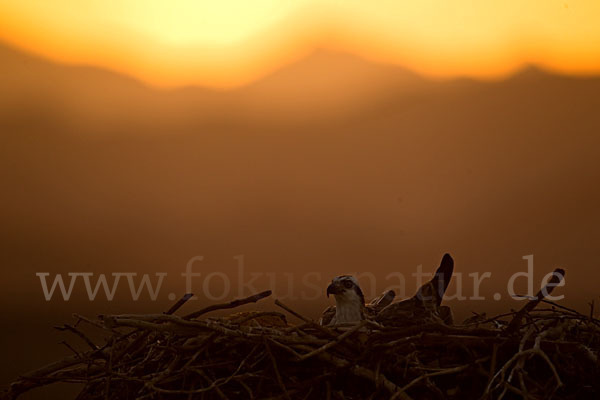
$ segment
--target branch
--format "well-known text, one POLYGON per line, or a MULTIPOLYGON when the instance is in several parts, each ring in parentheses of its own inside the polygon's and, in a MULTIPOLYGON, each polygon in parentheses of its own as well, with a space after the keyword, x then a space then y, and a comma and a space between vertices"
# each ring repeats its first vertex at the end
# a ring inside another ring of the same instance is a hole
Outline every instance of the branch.
POLYGON ((183 318, 187 320, 196 318, 202 315, 212 311, 224 309, 229 309, 234 308, 250 303, 256 302, 272 294, 272 290, 267 290, 251 296, 241 299, 237 299, 232 301, 228 303, 212 305, 200 310, 196 311, 185 316, 183 318))
POLYGON ((562 269, 556 269, 554 272, 552 277, 548 283, 537 293, 536 297, 523 306, 515 315, 507 327, 505 333, 510 334, 515 333, 520 328, 523 317, 537 306, 544 298, 550 294, 557 285, 561 282, 566 272, 562 269))

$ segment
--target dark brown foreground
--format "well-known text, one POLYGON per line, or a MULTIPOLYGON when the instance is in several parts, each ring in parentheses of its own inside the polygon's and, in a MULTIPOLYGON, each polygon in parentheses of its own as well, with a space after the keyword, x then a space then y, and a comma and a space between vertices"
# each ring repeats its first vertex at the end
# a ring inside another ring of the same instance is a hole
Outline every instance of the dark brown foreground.
POLYGON ((255 312, 235 314, 226 318, 196 319, 214 309, 232 308, 267 297, 271 292, 265 292, 246 299, 211 307, 183 317, 173 315, 186 299, 182 300, 166 313, 149 315, 111 315, 92 320, 76 315, 77 324, 61 327, 74 334, 90 348, 85 352, 75 352, 72 356, 21 377, 2 396, 7 399, 14 399, 27 390, 56 382, 85 383, 77 399, 432 399, 587 399, 600 398, 600 367, 597 356, 600 349, 600 320, 539 298, 529 302, 522 310, 487 319, 479 315, 459 327, 434 323, 401 328, 383 327, 367 320, 353 326, 333 328, 322 327, 276 301, 285 312, 303 321, 298 325, 287 324, 285 315, 278 312, 255 312), (84 332, 97 328, 106 334, 105 344, 94 344, 84 332))

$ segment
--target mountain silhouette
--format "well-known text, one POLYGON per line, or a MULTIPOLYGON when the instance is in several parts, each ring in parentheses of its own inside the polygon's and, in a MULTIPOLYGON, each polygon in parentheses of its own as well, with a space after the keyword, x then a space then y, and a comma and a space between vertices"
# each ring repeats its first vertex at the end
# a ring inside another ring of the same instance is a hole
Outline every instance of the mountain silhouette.
POLYGON ((256 82, 237 89, 222 91, 193 87, 165 90, 151 88, 134 79, 95 67, 61 65, 5 47, 0 47, 1 73, 0 81, 4 89, 0 101, 9 108, 26 102, 28 108, 36 107, 38 99, 40 108, 47 108, 49 104, 60 105, 78 114, 106 112, 116 118, 122 118, 125 111, 133 118, 158 113, 178 119, 188 117, 190 112, 208 119, 233 113, 239 117, 272 119, 277 116, 290 118, 307 113, 314 117, 341 116, 336 110, 351 107, 356 110, 368 107, 373 98, 386 97, 388 92, 397 90, 406 94, 422 89, 427 86, 427 82, 416 74, 396 66, 382 66, 368 62, 355 56, 318 50, 299 62, 288 65, 256 82))

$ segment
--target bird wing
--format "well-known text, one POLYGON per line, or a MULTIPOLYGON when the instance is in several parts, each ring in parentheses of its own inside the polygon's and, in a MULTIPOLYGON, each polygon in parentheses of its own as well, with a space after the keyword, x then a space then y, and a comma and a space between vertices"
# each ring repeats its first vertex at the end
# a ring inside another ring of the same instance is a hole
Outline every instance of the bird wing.
POLYGON ((320 319, 319 322, 320 325, 325 326, 329 325, 335 316, 336 311, 336 307, 334 306, 330 306, 324 310, 320 319))
POLYGON ((414 297, 398 302, 393 303, 384 308, 376 315, 375 320, 383 325, 396 326, 403 326, 412 325, 418 323, 422 316, 426 314, 426 310, 423 306, 421 302, 414 297))
POLYGON ((390 304, 391 304, 395 297, 395 293, 392 289, 384 292, 379 296, 372 300, 367 306, 369 308, 376 312, 378 312, 390 304))
POLYGON ((433 321, 451 323, 452 319, 451 310, 447 307, 441 307, 440 305, 453 273, 454 263, 452 258, 449 254, 445 254, 433 278, 422 286, 413 297, 399 302, 393 303, 383 308, 376 316, 376 321, 384 325, 399 326, 414 325, 433 321))
POLYGON ((454 262, 451 256, 446 253, 443 257, 439 266, 433 278, 419 289, 415 295, 416 298, 423 302, 426 308, 433 308, 437 309, 440 305, 443 297, 452 277, 454 266, 454 262))

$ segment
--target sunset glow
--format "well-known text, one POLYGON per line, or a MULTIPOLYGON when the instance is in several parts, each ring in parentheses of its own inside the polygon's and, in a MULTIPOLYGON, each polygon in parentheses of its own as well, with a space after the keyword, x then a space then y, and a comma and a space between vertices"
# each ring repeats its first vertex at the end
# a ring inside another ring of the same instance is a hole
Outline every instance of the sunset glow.
POLYGON ((437 1, 431 0, 410 1, 384 0, 366 2, 355 0, 260 0, 194 1, 124 0, 114 1, 82 0, 78 1, 2 0, 0 4, 0 41, 60 62, 100 66, 131 75, 154 85, 171 87, 192 84, 221 88, 235 87, 251 82, 289 62, 301 58, 317 47, 353 53, 375 61, 398 64, 432 77, 470 76, 488 78, 502 76, 529 62, 564 73, 585 74, 600 72, 600 2, 596 0, 563 1, 515 0, 492 1, 452 0, 437 1))

